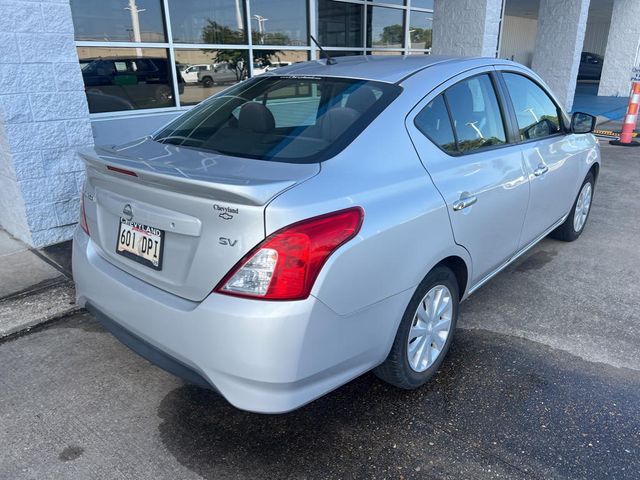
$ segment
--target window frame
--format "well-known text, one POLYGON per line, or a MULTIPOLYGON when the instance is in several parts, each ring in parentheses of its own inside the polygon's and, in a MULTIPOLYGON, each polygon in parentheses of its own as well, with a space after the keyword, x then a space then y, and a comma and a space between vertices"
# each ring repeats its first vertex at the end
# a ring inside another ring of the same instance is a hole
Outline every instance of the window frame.
POLYGON ((541 82, 522 71, 509 68, 501 68, 496 70, 497 77, 508 107, 509 113, 511 134, 514 138, 517 145, 521 145, 545 140, 567 135, 570 132, 567 126, 569 125, 567 115, 553 96, 541 82), (530 139, 525 139, 521 138, 520 129, 517 120, 517 114, 505 79, 503 75, 505 73, 519 75, 532 82, 534 85, 538 86, 554 105, 558 116, 560 126, 560 130, 554 134, 543 137, 530 139))
POLYGON ((438 90, 412 117, 412 123, 419 133, 425 136, 431 143, 448 156, 454 158, 478 154, 486 152, 514 146, 518 144, 513 139, 510 113, 507 112, 505 103, 508 99, 504 97, 504 93, 500 87, 495 69, 491 69, 473 73, 462 78, 458 78, 454 77, 455 81, 438 90), (497 101, 505 135, 505 144, 492 145, 469 151, 460 152, 457 132, 454 123, 450 107, 445 94, 450 88, 460 83, 484 75, 488 76, 491 82, 497 101), (417 116, 424 108, 442 94, 447 111, 451 128, 453 132, 457 152, 449 152, 445 150, 417 127, 415 121, 417 116))

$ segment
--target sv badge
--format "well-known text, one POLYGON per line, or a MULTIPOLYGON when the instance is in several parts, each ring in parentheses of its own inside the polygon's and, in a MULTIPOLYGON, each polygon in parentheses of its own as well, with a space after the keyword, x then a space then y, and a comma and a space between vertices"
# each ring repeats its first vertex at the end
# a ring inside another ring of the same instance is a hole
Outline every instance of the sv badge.
POLYGON ((219 237, 219 244, 232 247, 236 245, 238 241, 237 240, 233 240, 229 238, 223 237, 219 237))

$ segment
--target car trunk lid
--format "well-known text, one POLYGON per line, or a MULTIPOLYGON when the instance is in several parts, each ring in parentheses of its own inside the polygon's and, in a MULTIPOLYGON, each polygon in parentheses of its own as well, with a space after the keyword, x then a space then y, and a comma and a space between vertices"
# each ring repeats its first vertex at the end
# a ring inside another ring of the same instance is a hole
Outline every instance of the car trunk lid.
POLYGON ((233 157, 156 142, 147 138, 121 147, 85 149, 79 153, 87 165, 87 180, 85 186, 85 208, 90 234, 100 256, 125 271, 155 286, 190 300, 201 301, 235 264, 258 243, 265 238, 264 210, 269 201, 281 192, 317 174, 319 170, 319 164, 291 164, 233 157), (116 253, 122 218, 140 227, 145 225, 162 231, 161 263, 156 268, 136 261, 136 256, 116 253))

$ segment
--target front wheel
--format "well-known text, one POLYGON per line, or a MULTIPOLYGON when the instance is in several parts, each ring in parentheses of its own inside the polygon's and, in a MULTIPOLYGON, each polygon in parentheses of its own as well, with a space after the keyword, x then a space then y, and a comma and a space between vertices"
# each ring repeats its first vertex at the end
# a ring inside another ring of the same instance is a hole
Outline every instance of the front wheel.
POLYGON ((418 388, 431 379, 440 367, 449 349, 457 321, 459 306, 459 291, 456 278, 452 271, 445 267, 435 267, 425 278, 417 288, 403 316, 390 352, 387 359, 373 371, 379 378, 399 388, 410 389, 418 388))
POLYGON ((570 242, 576 240, 582 233, 585 227, 590 211, 593 195, 595 182, 593 174, 590 172, 585 179, 581 187, 572 209, 564 223, 550 233, 550 237, 558 240, 570 242))
POLYGON ((213 86, 214 84, 214 82, 212 78, 210 77, 205 77, 202 81, 203 86, 207 88, 209 88, 213 86))

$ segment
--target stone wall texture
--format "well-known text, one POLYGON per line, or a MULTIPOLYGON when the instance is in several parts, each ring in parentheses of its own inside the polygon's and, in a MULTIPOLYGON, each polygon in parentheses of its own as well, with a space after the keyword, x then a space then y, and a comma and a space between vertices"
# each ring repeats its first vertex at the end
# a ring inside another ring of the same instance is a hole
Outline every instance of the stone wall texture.
POLYGON ((434 9, 432 53, 444 55, 496 57, 502 6, 502 0, 435 0, 434 9))
POLYGON ((572 107, 579 66, 580 55, 585 36, 590 0, 541 0, 539 10, 535 49, 531 68, 542 77, 552 90, 562 105, 570 111, 572 107))
POLYGON ((79 195, 83 180, 83 166, 76 153, 77 148, 93 145, 93 138, 82 78, 75 47, 72 21, 69 0, 30 1, 26 0, 0 0, 0 152, 0 225, 15 236, 33 246, 41 246, 69 239, 73 232, 78 216, 79 195))
POLYGON ((632 67, 640 65, 640 0, 615 0, 614 3, 603 68, 603 73, 599 87, 598 95, 605 96, 629 96, 631 84, 630 80, 632 67))

